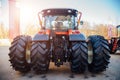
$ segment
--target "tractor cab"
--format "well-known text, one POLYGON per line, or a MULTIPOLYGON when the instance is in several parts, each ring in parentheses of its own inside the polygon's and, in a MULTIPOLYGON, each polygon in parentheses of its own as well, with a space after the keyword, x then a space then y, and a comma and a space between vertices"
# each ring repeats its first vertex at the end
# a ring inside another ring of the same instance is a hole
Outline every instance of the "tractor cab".
POLYGON ((116 37, 112 37, 110 43, 110 45, 111 53, 115 54, 116 53, 120 53, 120 25, 119 25, 116 27, 117 31, 116 29, 117 32, 116 37))
POLYGON ((38 13, 39 21, 42 28, 43 29, 47 29, 56 30, 57 29, 62 30, 60 29, 64 30, 73 29, 71 30, 76 29, 77 29, 78 25, 78 21, 80 21, 81 16, 81 12, 76 11, 78 10, 72 9, 67 9, 63 8, 65 9, 57 8, 58 9, 54 8, 56 9, 48 9, 42 10, 42 11, 38 13))
POLYGON ((118 25, 117 28, 117 36, 120 37, 120 25, 118 25))

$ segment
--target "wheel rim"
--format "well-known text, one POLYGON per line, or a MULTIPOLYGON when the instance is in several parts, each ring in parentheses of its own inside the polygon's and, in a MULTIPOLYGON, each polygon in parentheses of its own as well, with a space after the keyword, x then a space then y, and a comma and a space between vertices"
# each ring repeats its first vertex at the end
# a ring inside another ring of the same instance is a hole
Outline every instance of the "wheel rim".
POLYGON ((88 63, 91 64, 93 60, 93 47, 91 41, 88 41, 88 63))
POLYGON ((26 60, 29 64, 31 60, 30 59, 30 53, 31 43, 29 41, 26 46, 26 60))
POLYGON ((116 54, 120 53, 120 46, 115 52, 116 54))

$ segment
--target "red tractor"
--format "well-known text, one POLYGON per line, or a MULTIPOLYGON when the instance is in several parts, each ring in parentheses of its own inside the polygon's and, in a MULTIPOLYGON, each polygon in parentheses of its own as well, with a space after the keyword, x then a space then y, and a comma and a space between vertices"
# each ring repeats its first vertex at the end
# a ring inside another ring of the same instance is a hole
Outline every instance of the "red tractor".
POLYGON ((112 37, 110 41, 110 45, 111 53, 113 54, 120 53, 120 25, 119 25, 116 27, 117 31, 117 36, 116 37, 112 37))
POLYGON ((32 70, 36 72, 37 73, 45 73, 48 71, 50 62, 54 62, 55 66, 58 66, 63 65, 64 62, 69 62, 70 64, 71 71, 77 73, 81 73, 86 71, 87 68, 90 72, 101 72, 105 70, 108 66, 110 57, 110 51, 108 41, 102 36, 97 35, 89 36, 87 39, 78 29, 78 27, 80 23, 80 20, 82 13, 74 9, 59 8, 55 8, 53 9, 45 9, 38 13, 39 20, 41 28, 39 32, 32 38, 30 36, 26 36, 22 35, 16 37, 11 44, 11 47, 9 48, 10 52, 9 54, 10 60, 12 66, 16 71, 25 72, 32 70))

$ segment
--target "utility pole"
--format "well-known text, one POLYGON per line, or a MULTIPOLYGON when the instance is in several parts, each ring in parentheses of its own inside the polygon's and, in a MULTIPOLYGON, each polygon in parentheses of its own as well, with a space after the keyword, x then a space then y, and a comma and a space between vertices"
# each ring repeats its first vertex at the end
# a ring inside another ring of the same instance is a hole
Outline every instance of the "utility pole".
POLYGON ((9 0, 9 38, 12 39, 17 36, 20 35, 20 7, 19 9, 16 5, 17 1, 15 0, 9 0))

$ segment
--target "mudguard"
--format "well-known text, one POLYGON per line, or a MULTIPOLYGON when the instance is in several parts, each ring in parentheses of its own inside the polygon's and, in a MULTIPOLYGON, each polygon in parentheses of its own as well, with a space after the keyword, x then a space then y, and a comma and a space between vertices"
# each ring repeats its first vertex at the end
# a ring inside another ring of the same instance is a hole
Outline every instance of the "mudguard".
POLYGON ((33 41, 48 41, 49 39, 49 35, 47 34, 37 34, 33 37, 33 41))
POLYGON ((85 36, 81 33, 79 34, 70 34, 69 37, 69 41, 82 41, 86 40, 85 36))

